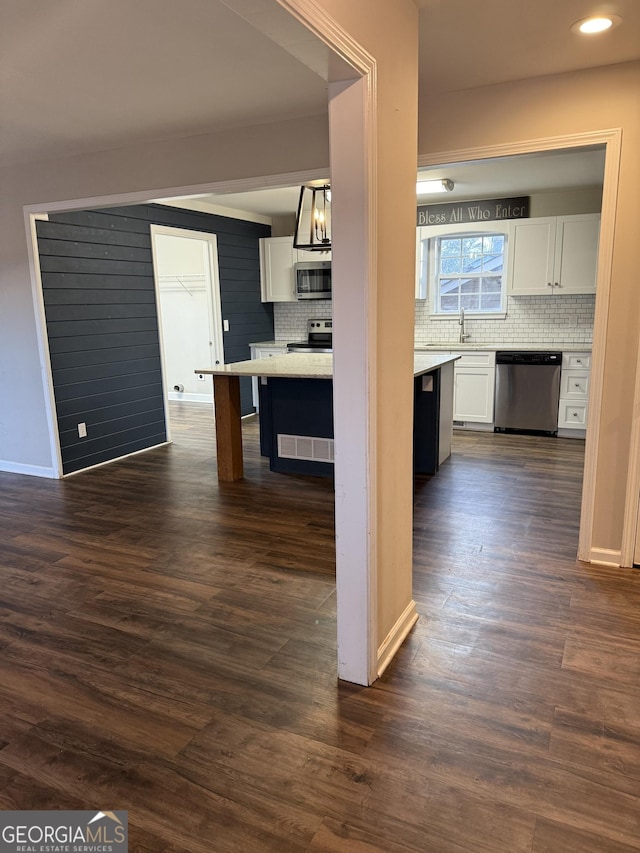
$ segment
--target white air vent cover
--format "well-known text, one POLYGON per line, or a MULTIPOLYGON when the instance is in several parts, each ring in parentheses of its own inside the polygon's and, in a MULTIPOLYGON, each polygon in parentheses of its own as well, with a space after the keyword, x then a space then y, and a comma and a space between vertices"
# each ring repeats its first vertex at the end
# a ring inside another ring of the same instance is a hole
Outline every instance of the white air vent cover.
POLYGON ((278 457, 317 462, 334 463, 334 440, 327 438, 278 434, 278 457))

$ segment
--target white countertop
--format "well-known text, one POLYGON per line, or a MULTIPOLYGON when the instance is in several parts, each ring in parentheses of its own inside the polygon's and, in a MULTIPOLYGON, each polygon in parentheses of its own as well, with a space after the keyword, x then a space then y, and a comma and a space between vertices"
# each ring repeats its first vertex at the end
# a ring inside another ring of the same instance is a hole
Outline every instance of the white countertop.
MULTIPOLYGON (((333 354, 288 353, 270 358, 248 360, 206 369, 198 369, 193 372, 200 374, 235 376, 258 376, 290 378, 329 379, 333 377, 333 354)), ((456 355, 434 355, 416 353, 414 357, 414 376, 425 374, 457 359, 456 355)))
MULTIPOLYGON (((500 350, 515 351, 550 351, 573 352, 592 352, 592 343, 575 343, 559 342, 540 344, 542 343, 481 343, 468 341, 464 343, 456 343, 456 342, 418 346, 414 346, 415 353, 479 351, 496 351, 500 350)), ((279 347, 286 348, 287 342, 280 340, 267 341, 252 343, 251 347, 279 347)))
MULTIPOLYGON (((249 344, 250 347, 254 347, 265 348, 271 347, 286 348, 289 342, 289 338, 287 341, 281 340, 273 340, 257 342, 253 342, 249 344)), ((300 340, 306 336, 304 334, 300 335, 300 340)))
POLYGON ((462 343, 436 344, 414 347, 415 353, 444 352, 463 352, 467 351, 476 352, 487 351, 491 352, 500 351, 549 351, 572 352, 592 352, 592 343, 575 343, 557 342, 544 344, 536 343, 495 343, 489 344, 468 342, 462 343))

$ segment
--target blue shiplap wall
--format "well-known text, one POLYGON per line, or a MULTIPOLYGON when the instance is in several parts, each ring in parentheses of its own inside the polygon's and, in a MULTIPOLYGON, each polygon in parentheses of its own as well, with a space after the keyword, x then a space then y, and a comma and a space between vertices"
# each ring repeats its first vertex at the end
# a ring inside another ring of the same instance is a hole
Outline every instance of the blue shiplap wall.
MULTIPOLYGON (((164 418, 158 324, 152 263, 150 225, 154 223, 217 234, 222 312, 231 329, 224 336, 226 363, 250 358, 249 342, 273 338, 273 305, 260 302, 258 239, 271 234, 269 226, 159 205, 139 205, 120 208, 52 214, 48 222, 38 221, 37 230, 45 307, 64 474, 162 443, 166 438, 164 418), (78 438, 77 423, 87 423, 88 438, 78 438)), ((241 381, 242 414, 252 412, 250 379, 241 381)))

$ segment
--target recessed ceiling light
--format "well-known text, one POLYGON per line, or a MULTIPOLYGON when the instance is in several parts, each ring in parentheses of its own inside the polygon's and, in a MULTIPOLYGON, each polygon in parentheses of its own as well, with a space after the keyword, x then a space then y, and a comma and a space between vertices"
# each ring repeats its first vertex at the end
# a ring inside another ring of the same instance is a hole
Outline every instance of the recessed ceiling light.
POLYGON ((601 16, 594 16, 577 21, 571 26, 572 31, 584 34, 595 34, 607 31, 621 23, 621 18, 614 15, 603 15, 601 16))
POLYGON ((423 194, 451 192, 454 188, 454 183, 451 179, 444 179, 432 180, 418 181, 416 185, 416 190, 419 195, 423 194))

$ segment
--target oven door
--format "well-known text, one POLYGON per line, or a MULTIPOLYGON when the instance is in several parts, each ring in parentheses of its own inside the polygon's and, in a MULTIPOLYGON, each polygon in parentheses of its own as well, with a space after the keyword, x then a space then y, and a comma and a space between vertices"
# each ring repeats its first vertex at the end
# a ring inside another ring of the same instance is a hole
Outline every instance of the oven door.
POLYGON ((294 353, 292 352, 303 353, 332 353, 332 349, 330 345, 326 346, 315 346, 303 343, 298 344, 289 344, 287 347, 287 352, 294 353))

